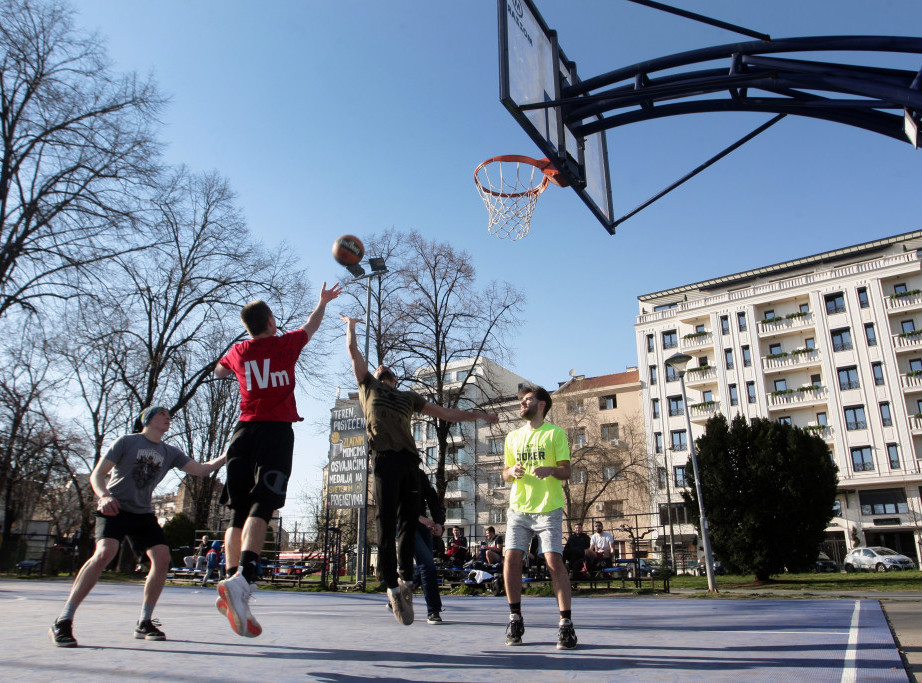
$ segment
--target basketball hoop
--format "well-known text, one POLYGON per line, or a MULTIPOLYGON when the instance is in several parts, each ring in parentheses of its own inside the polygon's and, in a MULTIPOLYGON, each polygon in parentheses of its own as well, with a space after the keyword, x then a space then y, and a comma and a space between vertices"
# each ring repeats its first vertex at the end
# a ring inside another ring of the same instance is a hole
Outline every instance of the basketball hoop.
POLYGON ((517 155, 502 155, 486 160, 475 169, 474 178, 478 191, 489 213, 488 231, 501 239, 517 240, 526 236, 538 198, 550 182, 566 187, 566 183, 548 159, 537 160, 529 157, 517 155))

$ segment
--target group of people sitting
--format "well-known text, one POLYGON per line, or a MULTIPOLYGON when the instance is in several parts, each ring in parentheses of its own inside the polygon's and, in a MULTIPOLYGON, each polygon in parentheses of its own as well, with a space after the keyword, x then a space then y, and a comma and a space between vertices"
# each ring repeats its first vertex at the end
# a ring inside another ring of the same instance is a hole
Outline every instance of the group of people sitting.
POLYGON ((572 574, 588 573, 602 567, 610 566, 614 555, 614 538, 610 533, 605 531, 601 522, 595 522, 594 526, 595 532, 591 537, 583 531, 583 526, 580 522, 574 525, 574 531, 569 537, 563 549, 563 558, 572 574))
POLYGON ((494 527, 490 526, 486 528, 486 539, 481 541, 476 553, 472 552, 471 548, 460 527, 456 526, 452 528, 452 536, 445 545, 445 556, 449 565, 453 567, 460 568, 473 559, 491 565, 502 563, 503 551, 503 537, 496 534, 494 527))

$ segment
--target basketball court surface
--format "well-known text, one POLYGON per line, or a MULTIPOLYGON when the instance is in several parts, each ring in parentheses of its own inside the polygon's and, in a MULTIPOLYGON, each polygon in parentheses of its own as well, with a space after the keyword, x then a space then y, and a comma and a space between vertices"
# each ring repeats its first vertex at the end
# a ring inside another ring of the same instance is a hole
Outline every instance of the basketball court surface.
MULTIPOLYGON (((265 631, 255 640, 237 637, 214 607, 216 590, 189 586, 167 586, 155 613, 169 639, 158 643, 134 639, 133 630, 141 599, 140 585, 99 584, 78 612, 74 629, 80 648, 55 648, 46 633, 65 601, 70 583, 55 581, 0 581, 0 608, 4 629, 0 676, 5 680, 175 680, 226 681, 266 679, 283 680, 355 681, 369 679, 435 681, 603 680, 810 681, 909 681, 878 601, 862 599, 676 599, 662 596, 577 598, 573 610, 580 645, 573 651, 556 650, 557 603, 551 598, 524 597, 526 631, 521 648, 503 645, 508 610, 504 598, 445 596, 444 625, 428 625, 424 618, 408 627, 399 625, 388 612, 383 595, 259 591, 252 606, 265 631)), ((421 594, 414 599, 418 618, 424 606, 421 594)))

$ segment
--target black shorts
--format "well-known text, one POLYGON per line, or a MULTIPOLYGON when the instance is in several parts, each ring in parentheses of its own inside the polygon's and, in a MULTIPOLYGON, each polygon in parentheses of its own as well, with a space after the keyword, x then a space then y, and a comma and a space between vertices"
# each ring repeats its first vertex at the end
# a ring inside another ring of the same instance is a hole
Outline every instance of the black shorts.
POLYGON ((143 556, 148 549, 158 545, 168 545, 167 538, 154 513, 133 513, 125 511, 119 511, 116 515, 106 516, 99 512, 96 513, 95 537, 97 542, 104 538, 111 538, 120 542, 127 536, 132 549, 137 556, 143 556))
POLYGON ((284 507, 293 458, 294 435, 292 424, 287 422, 238 422, 227 450, 226 472, 227 480, 221 501, 234 510, 249 510, 255 502, 278 509, 284 507))

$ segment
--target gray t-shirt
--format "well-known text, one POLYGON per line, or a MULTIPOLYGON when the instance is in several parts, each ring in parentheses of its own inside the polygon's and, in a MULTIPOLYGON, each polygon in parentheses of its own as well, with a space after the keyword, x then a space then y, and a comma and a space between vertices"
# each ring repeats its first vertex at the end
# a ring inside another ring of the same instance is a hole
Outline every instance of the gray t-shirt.
POLYGON ((191 460, 183 451, 176 447, 162 442, 156 444, 139 433, 124 435, 116 440, 105 455, 105 459, 116 463, 109 474, 107 487, 118 502, 121 510, 139 514, 153 512, 152 495, 155 488, 162 480, 170 469, 174 467, 181 469, 191 460))

